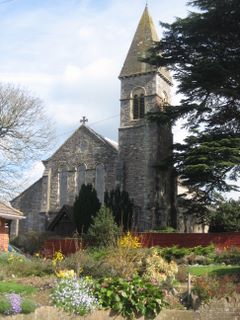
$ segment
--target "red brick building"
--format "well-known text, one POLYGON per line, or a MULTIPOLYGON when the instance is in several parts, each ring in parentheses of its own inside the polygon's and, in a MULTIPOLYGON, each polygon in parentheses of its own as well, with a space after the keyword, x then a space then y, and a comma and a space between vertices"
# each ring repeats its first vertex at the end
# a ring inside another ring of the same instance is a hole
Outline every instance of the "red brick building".
MULTIPOLYGON (((16 221, 15 225, 16 229, 18 225, 18 221, 25 218, 21 212, 4 203, 0 202, 0 251, 7 251, 8 249, 10 230, 12 221, 16 221)), ((18 234, 18 230, 16 230, 15 231, 16 236, 18 234)))

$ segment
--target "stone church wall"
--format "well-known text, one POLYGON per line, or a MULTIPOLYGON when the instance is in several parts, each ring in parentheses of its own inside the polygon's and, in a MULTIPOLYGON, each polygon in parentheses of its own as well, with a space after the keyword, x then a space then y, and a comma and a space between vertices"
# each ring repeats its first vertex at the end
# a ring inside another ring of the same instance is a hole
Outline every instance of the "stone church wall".
MULTIPOLYGON (((60 174, 62 170, 67 170, 67 193, 66 204, 72 205, 79 190, 79 186, 77 186, 77 171, 80 165, 85 165, 86 169, 85 176, 85 184, 91 183, 94 187, 96 183, 96 172, 97 166, 102 165, 104 169, 104 181, 103 188, 110 190, 115 187, 116 161, 117 157, 117 150, 113 147, 105 142, 99 141, 98 136, 95 136, 88 128, 81 126, 79 130, 71 137, 66 142, 54 155, 54 156, 45 162, 46 169, 51 172, 50 185, 49 210, 51 212, 55 212, 59 210, 61 206, 60 199, 60 191, 61 187, 60 174)), ((104 191, 103 189, 101 193, 103 195, 104 191)))
POLYGON ((147 74, 143 74, 127 77, 121 79, 121 125, 119 129, 119 158, 122 163, 123 169, 122 184, 124 189, 128 191, 136 207, 138 218, 137 224, 140 230, 164 227, 169 224, 172 214, 172 208, 175 188, 171 171, 167 169, 163 170, 158 169, 160 161, 171 155, 172 137, 171 128, 166 126, 162 126, 148 119, 146 114, 150 112, 156 112, 165 107, 170 101, 170 84, 166 81, 156 72, 152 72, 147 74), (143 88, 145 95, 145 118, 133 119, 133 96, 135 88, 143 88))
POLYGON ((23 212, 26 217, 27 218, 19 221, 19 233, 23 233, 28 232, 33 230, 37 232, 41 232, 45 230, 45 216, 41 214, 42 198, 42 184, 43 180, 39 178, 39 180, 18 196, 18 197, 11 201, 11 205, 15 208, 23 212))

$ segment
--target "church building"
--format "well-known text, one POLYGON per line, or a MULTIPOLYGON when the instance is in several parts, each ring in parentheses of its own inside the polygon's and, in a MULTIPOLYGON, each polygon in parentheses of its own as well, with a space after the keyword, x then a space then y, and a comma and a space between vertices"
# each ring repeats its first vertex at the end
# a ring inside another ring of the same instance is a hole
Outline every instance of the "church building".
POLYGON ((159 124, 149 119, 148 114, 168 107, 171 100, 171 91, 172 81, 168 69, 155 67, 140 61, 139 58, 145 58, 154 41, 159 41, 153 21, 146 6, 142 15, 121 71, 119 77, 121 84, 119 137, 118 144, 114 145, 108 140, 97 133, 88 126, 84 116, 81 125, 63 144, 51 157, 43 162, 45 169, 42 177, 27 189, 11 201, 12 206, 23 212, 27 218, 20 221, 19 230, 24 233, 32 230, 43 233, 65 205, 71 208, 82 184, 91 184, 95 187, 99 200, 103 203, 105 190, 113 190, 118 186, 129 193, 130 198, 134 200, 134 227, 140 231, 158 229, 169 225, 176 226, 175 194, 176 184, 171 168, 161 168, 158 163, 170 156, 172 151, 172 132, 169 126, 159 124))

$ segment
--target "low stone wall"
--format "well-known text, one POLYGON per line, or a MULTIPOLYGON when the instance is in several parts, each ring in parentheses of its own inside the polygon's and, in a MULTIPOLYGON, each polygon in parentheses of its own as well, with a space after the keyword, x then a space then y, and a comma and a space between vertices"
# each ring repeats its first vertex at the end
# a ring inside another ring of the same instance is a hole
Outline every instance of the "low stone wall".
MULTIPOLYGON (((240 295, 233 296, 235 297, 220 299, 222 300, 211 301, 211 303, 201 306, 199 310, 195 311, 185 310, 162 310, 155 320, 240 320, 240 295)), ((12 320, 80 320, 124 320, 124 318, 120 316, 113 315, 110 311, 104 311, 102 310, 93 312, 92 314, 85 317, 75 316, 69 315, 65 313, 54 307, 47 306, 49 307, 41 307, 36 309, 35 313, 27 315, 22 315, 8 316, 7 319, 12 320)), ((142 317, 137 320, 144 320, 144 317, 142 317)), ((6 319, 6 317, 1 317, 0 315, 0 319, 6 319)))
MULTIPOLYGON (((102 310, 93 312, 93 313, 85 317, 69 315, 53 307, 41 307, 36 310, 34 314, 24 315, 17 315, 11 316, 0 318, 0 319, 11 320, 69 320, 124 320, 123 316, 117 316, 113 314, 109 311, 104 311, 102 310)), ((191 311, 177 310, 164 310, 157 316, 156 320, 195 320, 194 316, 195 312, 191 311)), ((143 316, 137 320, 145 320, 143 316)))
POLYGON ((211 301, 211 303, 201 306, 199 310, 197 311, 196 312, 197 320, 240 320, 240 295, 235 295, 235 296, 228 298, 224 298, 219 300, 211 301))

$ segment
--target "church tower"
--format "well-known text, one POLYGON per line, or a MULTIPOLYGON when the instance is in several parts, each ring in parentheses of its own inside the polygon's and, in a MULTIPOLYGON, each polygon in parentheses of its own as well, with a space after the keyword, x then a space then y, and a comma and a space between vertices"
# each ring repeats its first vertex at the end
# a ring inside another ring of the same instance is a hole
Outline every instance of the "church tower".
POLYGON ((140 61, 139 58, 146 58, 151 47, 154 41, 159 41, 153 21, 146 6, 139 23, 123 66, 119 76, 121 83, 121 91, 120 106, 121 110, 119 134, 119 165, 122 173, 118 179, 122 189, 128 192, 130 197, 134 200, 135 210, 135 225, 139 231, 162 228, 170 225, 174 227, 176 223, 174 211, 175 193, 175 185, 171 169, 162 169, 159 165, 161 161, 167 158, 171 155, 172 143, 172 132, 169 126, 159 124, 155 121, 149 120, 147 114, 157 112, 163 108, 167 108, 171 98, 171 89, 172 83, 170 75, 167 69, 155 67, 140 61))

